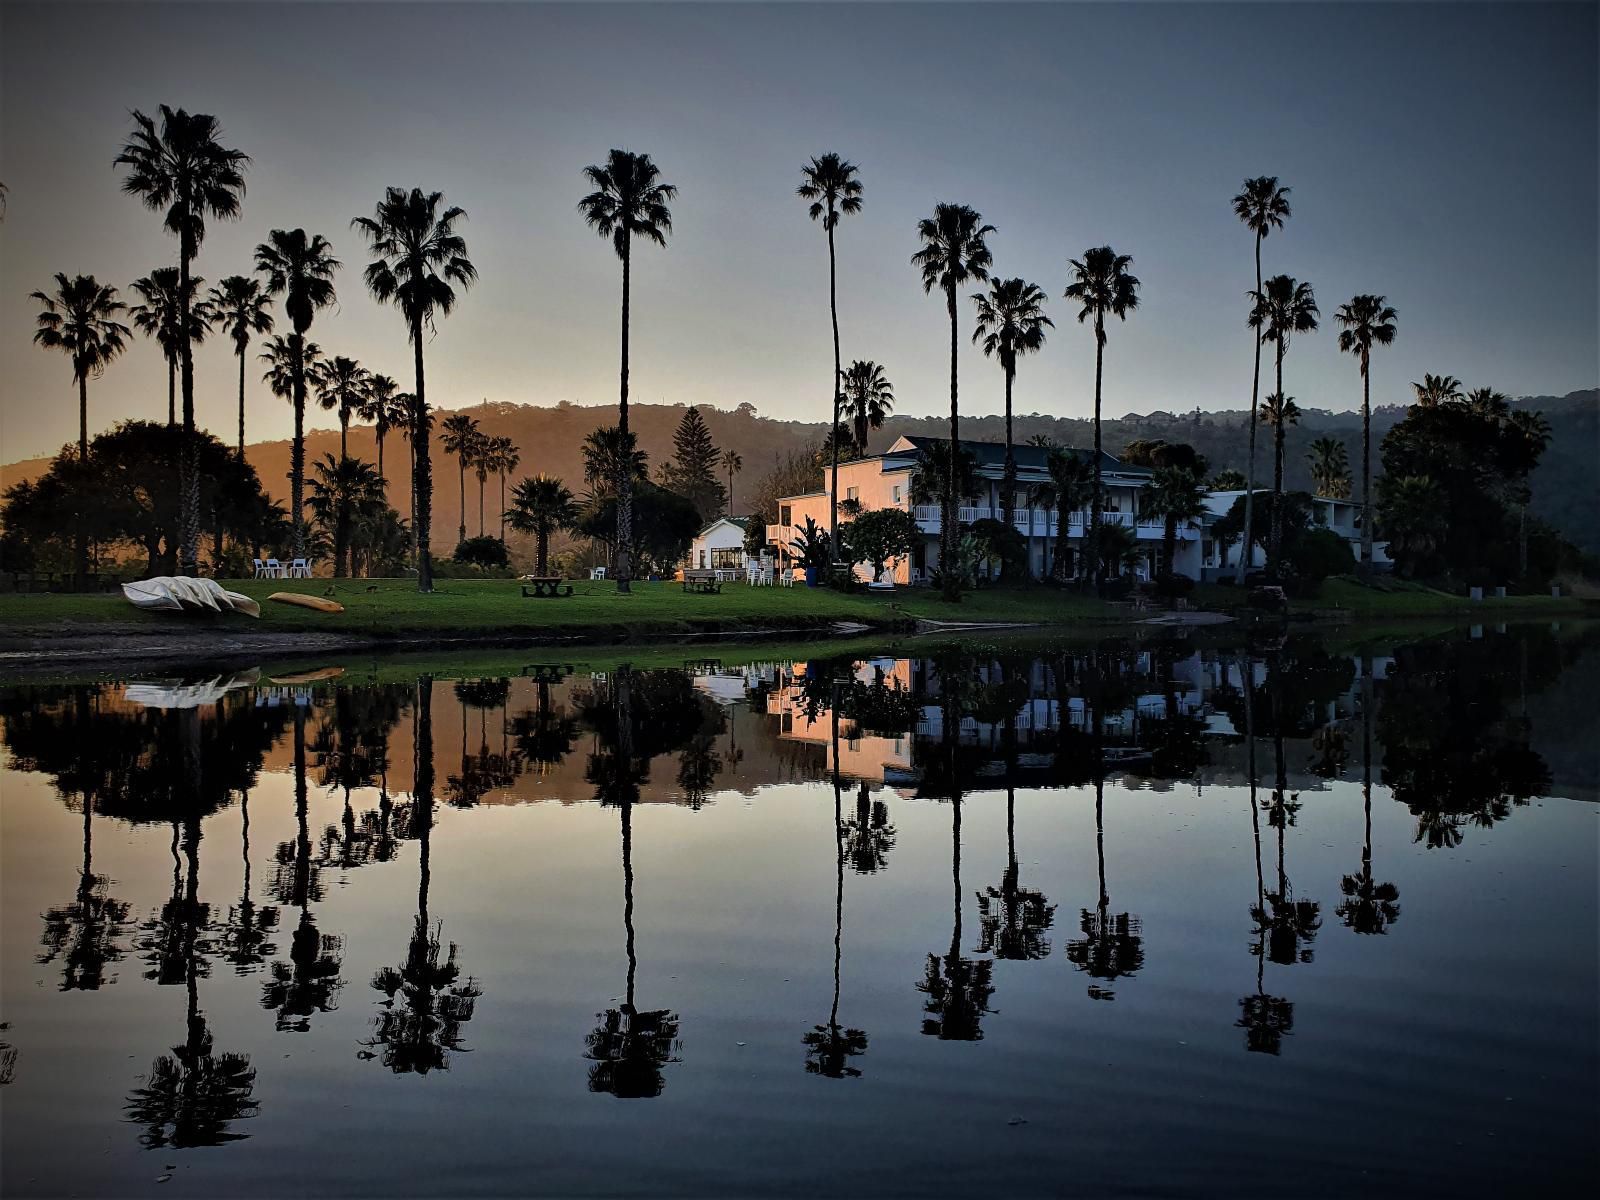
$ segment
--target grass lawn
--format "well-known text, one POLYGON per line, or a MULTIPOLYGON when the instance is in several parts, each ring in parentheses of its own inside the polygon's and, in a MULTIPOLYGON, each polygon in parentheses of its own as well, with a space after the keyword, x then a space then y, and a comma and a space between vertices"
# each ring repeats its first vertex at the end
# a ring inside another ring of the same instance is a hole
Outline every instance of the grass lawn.
MULTIPOLYGON (((1593 605, 1572 596, 1527 595, 1471 601, 1468 597, 1381 575, 1373 585, 1366 585, 1351 577, 1337 577, 1326 580, 1315 597, 1291 599, 1290 609, 1303 613, 1323 613, 1338 609, 1360 620, 1450 617, 1487 617, 1493 619, 1535 619, 1542 616, 1575 615, 1594 611, 1593 605)), ((1226 612, 1245 608, 1247 590, 1215 584, 1197 585, 1191 602, 1197 607, 1226 612)))
POLYGON ((237 615, 191 617, 137 610, 118 593, 102 595, 0 595, 0 631, 75 632, 106 625, 154 632, 179 625, 274 632, 313 630, 383 636, 433 631, 468 634, 472 632, 661 634, 698 629, 739 628, 784 630, 848 619, 886 625, 922 618, 947 621, 1047 622, 1116 620, 1120 611, 1096 600, 1047 588, 986 590, 970 593, 962 604, 946 604, 930 589, 909 589, 890 594, 845 595, 824 589, 761 587, 729 583, 720 595, 685 595, 677 584, 635 582, 631 596, 617 595, 614 584, 579 581, 571 598, 543 600, 523 598, 515 580, 438 580, 433 595, 421 595, 411 580, 317 580, 304 581, 221 580, 224 586, 263 602, 260 621, 237 615), (265 601, 268 594, 279 591, 323 595, 330 586, 347 611, 333 615, 265 601))

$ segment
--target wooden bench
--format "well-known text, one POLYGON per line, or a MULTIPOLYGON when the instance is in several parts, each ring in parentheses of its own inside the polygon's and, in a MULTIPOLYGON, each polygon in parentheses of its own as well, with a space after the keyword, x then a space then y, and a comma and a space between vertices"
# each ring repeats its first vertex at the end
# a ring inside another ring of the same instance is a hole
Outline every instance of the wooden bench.
POLYGON ((685 594, 719 594, 722 588, 722 584, 714 570, 685 570, 683 580, 683 589, 685 594))
POLYGON ((571 585, 565 583, 562 577, 530 577, 525 578, 521 591, 523 598, 562 598, 571 596, 573 592, 571 585))

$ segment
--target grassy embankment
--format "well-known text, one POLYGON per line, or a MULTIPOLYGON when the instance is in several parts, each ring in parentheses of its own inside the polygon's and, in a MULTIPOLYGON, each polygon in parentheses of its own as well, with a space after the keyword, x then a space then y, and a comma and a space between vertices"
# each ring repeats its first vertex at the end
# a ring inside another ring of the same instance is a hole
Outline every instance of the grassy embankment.
MULTIPOLYGON (((1571 596, 1527 595, 1474 601, 1463 595, 1438 590, 1419 584, 1380 575, 1369 586, 1347 576, 1326 579, 1315 597, 1290 599, 1291 612, 1304 615, 1342 615, 1355 620, 1399 620, 1441 618, 1523 620, 1598 612, 1593 604, 1571 596)), ((1209 584, 1196 587, 1191 600, 1192 607, 1225 612, 1243 611, 1247 606, 1245 589, 1209 584)))

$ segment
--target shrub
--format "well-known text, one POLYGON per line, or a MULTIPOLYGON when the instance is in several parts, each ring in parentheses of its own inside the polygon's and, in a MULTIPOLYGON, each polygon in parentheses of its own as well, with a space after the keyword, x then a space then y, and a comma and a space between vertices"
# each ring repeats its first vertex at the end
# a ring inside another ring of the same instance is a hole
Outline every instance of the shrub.
POLYGON ((1164 570, 1154 580, 1153 588, 1156 596, 1169 600, 1190 596, 1194 588, 1196 582, 1190 577, 1164 570))
POLYGON ((1297 594, 1312 594, 1330 576, 1352 573, 1356 568, 1355 557, 1347 540, 1339 534, 1326 528, 1311 528, 1293 538, 1285 548, 1283 579, 1285 586, 1292 586, 1297 594))
POLYGON ((458 543, 452 557, 455 564, 482 569, 505 568, 509 566, 509 556, 506 544, 497 537, 479 536, 458 543))

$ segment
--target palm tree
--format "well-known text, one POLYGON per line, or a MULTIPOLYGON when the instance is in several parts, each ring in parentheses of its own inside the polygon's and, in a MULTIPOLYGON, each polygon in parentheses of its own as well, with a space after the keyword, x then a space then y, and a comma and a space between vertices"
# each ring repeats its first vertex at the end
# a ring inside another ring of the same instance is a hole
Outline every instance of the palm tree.
POLYGON ((1167 466, 1156 470, 1151 488, 1145 493, 1144 513, 1163 518, 1162 559, 1166 573, 1175 573, 1174 563, 1177 532, 1180 525, 1186 526, 1201 519, 1206 513, 1204 484, 1196 473, 1183 467, 1167 466))
POLYGON ((734 503, 734 476, 742 471, 743 463, 742 456, 730 448, 724 451, 720 459, 720 464, 728 473, 727 510, 730 516, 735 512, 734 503))
MULTIPOLYGON (((177 424, 177 392, 176 385, 181 349, 180 325, 183 320, 183 304, 179 294, 181 278, 178 268, 167 267, 154 269, 149 275, 134 281, 132 287, 143 302, 127 309, 134 327, 157 342, 167 363, 168 383, 168 426, 177 424)), ((192 343, 200 343, 210 329, 213 315, 207 303, 198 298, 198 288, 204 279, 191 279, 189 283, 189 324, 192 343)))
POLYGON ((1311 467, 1311 475, 1319 496, 1337 499, 1348 499, 1350 488, 1348 455, 1342 440, 1329 436, 1323 436, 1311 441, 1308 457, 1311 467))
MULTIPOLYGON (((985 239, 995 228, 983 222, 980 214, 968 206, 939 203, 933 215, 918 222, 918 233, 923 247, 911 257, 912 264, 920 269, 925 293, 930 293, 937 287, 944 292, 950 325, 950 461, 954 462, 959 454, 958 345, 957 291, 971 281, 986 282, 992 259, 985 239)), ((954 569, 957 541, 957 496, 952 488, 944 494, 941 528, 941 566, 942 588, 945 600, 959 600, 960 573, 954 569)))
POLYGON ((1410 576, 1424 572, 1446 535, 1443 489, 1432 478, 1425 476, 1386 476, 1379 483, 1379 510, 1390 557, 1395 561, 1397 573, 1410 576))
POLYGON ((1274 471, 1272 519, 1269 534, 1269 559, 1273 570, 1277 571, 1282 535, 1283 483, 1286 427, 1298 423, 1300 412, 1294 398, 1275 392, 1263 400, 1259 414, 1261 422, 1272 427, 1274 432, 1274 471))
POLYGON ((1362 529, 1360 571, 1364 577, 1371 572, 1373 516, 1371 506, 1370 421, 1370 353, 1373 345, 1391 345, 1395 336, 1396 312, 1381 295, 1362 294, 1354 297, 1336 311, 1336 320, 1342 328, 1339 337, 1339 350, 1357 355, 1363 385, 1362 492, 1362 529))
POLYGON ((490 456, 492 468, 498 476, 499 488, 499 510, 501 514, 499 537, 503 543, 505 539, 505 512, 506 508, 505 487, 507 476, 520 465, 520 456, 519 449, 509 436, 499 435, 490 439, 490 456))
POLYGON ((1233 468, 1225 468, 1214 473, 1208 485, 1212 491, 1243 491, 1247 486, 1247 480, 1245 474, 1233 468))
POLYGON ((976 344, 981 338, 984 355, 998 358, 1005 377, 1005 454, 1002 487, 1002 519, 1008 528, 1014 525, 1016 492, 1017 488, 1012 425, 1012 393, 1017 356, 1041 350, 1045 340, 1045 329, 1054 325, 1042 310, 1046 297, 1042 289, 1019 278, 991 281, 989 294, 976 294, 973 299, 978 309, 978 322, 972 339, 976 344))
POLYGON ((371 374, 368 379, 366 389, 355 414, 363 421, 374 425, 378 475, 387 483, 384 468, 384 443, 389 430, 405 426, 409 402, 399 390, 395 380, 387 375, 371 374))
POLYGON ((637 447, 636 437, 632 433, 624 434, 617 425, 594 429, 586 436, 582 449, 585 483, 596 498, 612 494, 619 478, 626 475, 636 482, 648 479, 648 454, 637 447))
POLYGON ((234 275, 223 279, 219 285, 210 289, 207 300, 216 321, 232 339, 239 362, 239 416, 238 449, 242 461, 245 451, 245 357, 252 334, 270 334, 274 326, 274 319, 270 310, 270 297, 258 281, 246 276, 234 275))
POLYGON ((1057 531, 1052 567, 1052 577, 1061 584, 1068 581, 1071 557, 1068 545, 1071 514, 1079 510, 1092 495, 1093 468, 1079 452, 1052 444, 1047 447, 1046 464, 1047 480, 1030 489, 1030 502, 1056 514, 1057 531))
POLYGON ((458 412, 445 419, 442 425, 441 445, 445 453, 457 456, 460 493, 460 521, 458 531, 458 543, 466 540, 465 480, 467 467, 475 459, 479 443, 483 437, 475 420, 465 413, 458 412))
MULTIPOLYGON (((1265 339, 1274 343, 1276 396, 1283 397, 1283 361, 1294 333, 1316 331, 1320 314, 1311 285, 1281 274, 1267 279, 1262 288, 1250 294, 1254 305, 1248 322, 1265 339)), ((1286 419, 1280 420, 1262 415, 1262 421, 1275 426, 1278 463, 1275 468, 1274 499, 1281 498, 1282 450, 1284 426, 1298 418, 1298 410, 1292 407, 1292 397, 1289 407, 1293 412, 1279 413, 1286 419)), ((1272 569, 1277 570, 1277 555, 1281 540, 1281 504, 1275 501, 1270 534, 1270 557, 1272 569)), ((1251 493, 1247 493, 1247 515, 1252 509, 1253 479, 1251 493)))
POLYGON ((577 518, 578 512, 573 495, 561 479, 541 474, 518 482, 513 488, 512 507, 503 514, 504 519, 515 531, 533 535, 536 542, 536 575, 548 576, 548 547, 550 536, 557 530, 570 527, 577 518))
POLYGON ((494 438, 480 433, 473 447, 470 461, 470 465, 479 483, 479 514, 480 522, 479 537, 485 536, 485 520, 484 495, 487 478, 495 469, 496 453, 494 438))
POLYGON ((283 297, 284 309, 293 329, 286 343, 289 371, 289 395, 294 411, 294 433, 291 448, 291 496, 292 556, 304 557, 305 530, 303 510, 305 464, 304 425, 309 348, 305 336, 318 309, 333 305, 336 295, 332 277, 341 264, 331 254, 331 245, 320 235, 309 235, 302 229, 270 231, 267 241, 256 246, 256 271, 265 276, 268 294, 283 297))
POLYGON ((184 574, 194 575, 198 570, 199 510, 198 448, 192 437, 195 432, 190 270, 204 236, 206 218, 225 220, 238 218, 248 155, 223 147, 218 140, 222 129, 214 116, 160 105, 160 132, 152 119, 136 109, 132 114, 135 129, 112 164, 128 168, 122 190, 141 199, 148 209, 164 212, 164 226, 179 239, 179 297, 181 308, 178 334, 184 426, 189 444, 182 462, 180 562, 184 574))
POLYGON ((1097 589, 1104 576, 1098 545, 1103 508, 1101 407, 1102 403, 1103 352, 1106 339, 1105 318, 1108 313, 1125 321, 1127 313, 1137 307, 1139 280, 1128 271, 1132 261, 1131 256, 1117 254, 1109 245, 1088 249, 1081 260, 1069 260, 1069 270, 1072 280, 1063 295, 1081 305, 1078 317, 1080 324, 1093 316, 1096 345, 1093 484, 1087 550, 1097 589))
MULTIPOLYGON (((1541 413, 1522 409, 1510 413, 1506 419, 1511 429, 1521 440, 1523 447, 1522 464, 1535 463, 1551 441, 1551 427, 1541 413)), ((1528 471, 1524 468, 1519 470, 1520 477, 1514 485, 1513 499, 1519 510, 1519 575, 1525 578, 1527 574, 1526 507, 1532 495, 1527 485, 1528 471)))
MULTIPOLYGON (((113 319, 125 309, 114 287, 100 284, 92 275, 71 277, 56 273, 54 294, 36 291, 29 296, 45 306, 36 318, 35 344, 50 350, 59 350, 71 358, 74 381, 78 389, 80 425, 78 463, 88 463, 87 410, 87 379, 100 376, 106 365, 125 350, 129 328, 113 319)), ((74 568, 77 586, 83 586, 88 566, 88 539, 80 521, 74 533, 74 568)))
MULTIPOLYGON (((1234 212, 1254 235, 1255 294, 1262 290, 1261 244, 1274 228, 1281 228, 1290 215, 1289 188, 1278 184, 1277 176, 1246 179, 1241 191, 1232 200, 1234 212)), ((1253 529, 1253 496, 1255 489, 1255 450, 1261 350, 1263 332, 1261 326, 1253 325, 1255 332, 1255 350, 1250 411, 1248 426, 1249 447, 1247 467, 1245 529, 1253 529)), ((1243 586, 1249 555, 1244 553, 1237 567, 1236 582, 1243 586)))
POLYGON ((893 389, 881 366, 869 360, 856 360, 845 370, 842 382, 843 400, 841 419, 853 425, 853 436, 857 449, 862 455, 866 455, 869 431, 881 428, 894 405, 893 389))
MULTIPOLYGON (((857 166, 830 152, 814 158, 802 168, 803 183, 796 189, 798 197, 811 201, 808 212, 813 221, 821 220, 828 239, 830 311, 833 344, 832 409, 831 429, 839 426, 841 414, 841 359, 837 312, 836 281, 835 230, 842 216, 857 214, 862 208, 863 183, 856 177, 857 166)), ((837 545, 839 442, 834 438, 831 461, 829 545, 837 545)))
MULTIPOLYGON (((604 166, 592 165, 584 168, 584 176, 596 189, 581 199, 578 206, 586 221, 602 238, 610 238, 622 265, 621 354, 618 428, 625 439, 628 433, 630 287, 631 283, 631 244, 636 235, 663 247, 673 226, 667 203, 676 197, 676 186, 660 182, 659 169, 647 155, 612 149, 604 166)), ((618 499, 615 574, 618 593, 630 592, 633 477, 625 472, 616 481, 618 499)))
POLYGON ((1460 380, 1453 376, 1425 374, 1423 383, 1411 383, 1417 404, 1422 407, 1433 407, 1444 404, 1464 402, 1460 380))
POLYGON ((432 592, 431 525, 432 482, 429 434, 431 423, 426 399, 422 340, 424 328, 434 329, 435 315, 447 316, 455 306, 457 285, 465 291, 477 278, 477 270, 467 255, 467 245, 454 226, 467 215, 459 206, 441 210, 443 193, 390 187, 375 208, 374 217, 356 217, 351 224, 367 236, 373 258, 363 274, 369 291, 379 302, 395 302, 405 318, 413 350, 415 375, 412 444, 415 457, 416 510, 413 525, 416 532, 419 592, 432 592))
POLYGON ((351 357, 335 356, 322 362, 311 375, 318 405, 325 411, 337 411, 340 426, 341 448, 340 459, 348 457, 347 437, 350 417, 366 400, 371 376, 369 371, 351 357))
POLYGON ((382 482, 373 465, 361 459, 345 456, 335 460, 331 454, 324 454, 323 460, 314 464, 309 505, 319 526, 332 536, 334 577, 347 577, 351 543, 351 514, 382 498, 382 482))

